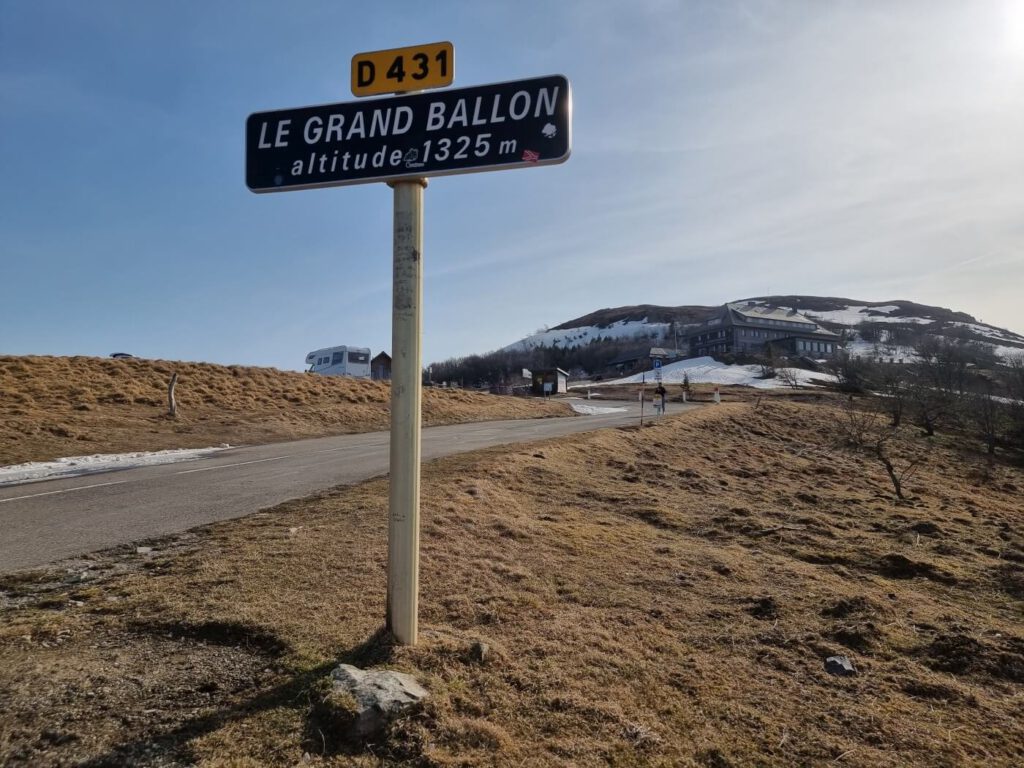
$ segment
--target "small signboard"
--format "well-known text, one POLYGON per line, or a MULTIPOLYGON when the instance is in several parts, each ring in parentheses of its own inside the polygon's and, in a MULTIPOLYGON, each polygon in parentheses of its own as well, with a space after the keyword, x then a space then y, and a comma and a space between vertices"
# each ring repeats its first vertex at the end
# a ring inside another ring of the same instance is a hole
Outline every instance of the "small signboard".
POLYGON ((454 80, 454 48, 449 41, 422 45, 356 54, 351 60, 351 88, 354 95, 358 97, 429 89, 450 86, 454 80))
POLYGON ((348 185, 402 178, 425 177, 556 164, 568 159, 571 149, 571 92, 568 80, 559 74, 545 77, 420 94, 264 112, 250 115, 246 124, 246 184, 252 192, 272 192, 348 185))
POLYGON ((662 360, 658 358, 655 358, 653 362, 653 366, 656 370, 661 368, 662 366, 662 360))

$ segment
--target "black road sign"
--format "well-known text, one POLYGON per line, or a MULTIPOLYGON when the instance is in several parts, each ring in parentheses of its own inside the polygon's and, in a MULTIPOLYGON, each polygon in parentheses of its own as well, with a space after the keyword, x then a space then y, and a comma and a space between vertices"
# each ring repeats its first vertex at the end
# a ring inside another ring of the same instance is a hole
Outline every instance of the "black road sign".
POLYGON ((246 124, 246 184, 254 192, 269 192, 348 185, 400 178, 435 176, 561 163, 568 159, 571 149, 571 91, 567 78, 557 75, 525 80, 426 93, 250 114, 246 124))

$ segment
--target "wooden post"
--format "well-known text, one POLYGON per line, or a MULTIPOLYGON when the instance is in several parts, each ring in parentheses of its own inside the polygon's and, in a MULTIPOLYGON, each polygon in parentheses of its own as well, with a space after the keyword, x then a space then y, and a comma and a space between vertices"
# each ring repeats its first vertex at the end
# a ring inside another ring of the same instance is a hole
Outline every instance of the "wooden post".
POLYGON ((175 371, 170 380, 168 388, 168 400, 169 416, 176 417, 176 402, 174 392, 178 375, 175 371))
POLYGON ((423 259, 423 194, 426 178, 392 182, 394 195, 392 355, 388 560, 387 627, 400 645, 416 645, 418 634, 419 506, 420 483, 422 378, 421 347, 423 259))

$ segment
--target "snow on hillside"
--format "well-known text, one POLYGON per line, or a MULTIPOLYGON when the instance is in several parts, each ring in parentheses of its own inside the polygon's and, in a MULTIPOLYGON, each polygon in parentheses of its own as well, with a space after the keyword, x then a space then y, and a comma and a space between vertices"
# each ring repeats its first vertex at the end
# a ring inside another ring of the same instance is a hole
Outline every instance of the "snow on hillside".
POLYGON ((951 326, 964 328, 995 343, 1006 342, 1024 344, 1024 337, 1009 331, 991 326, 955 321, 948 324, 951 326))
POLYGON ((852 305, 841 309, 825 311, 804 311, 803 314, 812 319, 835 323, 844 325, 855 326, 865 321, 881 323, 903 323, 930 324, 935 322, 931 319, 909 316, 892 316, 893 312, 899 311, 900 307, 893 305, 873 307, 858 305, 852 305))
MULTIPOLYGON (((842 325, 855 332, 862 323, 917 325, 930 335, 973 339, 991 345, 994 352, 1004 359, 1024 350, 1024 336, 976 321, 968 315, 943 308, 905 302, 871 305, 846 299, 826 299, 796 296, 779 296, 771 303, 765 298, 745 300, 737 303, 752 303, 794 309, 809 318, 824 323, 833 330, 842 325)), ((542 346, 568 348, 587 345, 596 340, 636 341, 638 348, 645 343, 655 346, 668 346, 666 339, 672 326, 666 322, 647 322, 648 315, 643 320, 622 319, 605 326, 585 325, 541 331, 502 348, 502 352, 528 351, 542 346)), ((896 346, 888 335, 883 335, 881 345, 870 342, 848 333, 847 351, 856 356, 891 358, 909 363, 917 359, 913 349, 907 346, 896 346)), ((605 317, 630 310, 632 319, 639 316, 634 307, 625 307, 620 310, 603 310, 600 314, 605 317)), ((709 316, 717 309, 710 307, 663 308, 667 311, 700 310, 709 316)), ((698 323, 704 314, 691 312, 687 316, 698 323)), ((574 322, 588 321, 597 315, 593 313, 574 322)))
MULTIPOLYGON (((928 332, 939 336, 952 334, 943 334, 946 329, 963 329, 969 332, 977 341, 991 345, 993 352, 1004 359, 1012 355, 1024 352, 1024 336, 978 322, 967 322, 955 320, 944 320, 899 314, 904 309, 894 304, 873 306, 852 304, 831 310, 801 310, 802 314, 814 320, 845 326, 855 330, 862 322, 888 324, 896 323, 929 326, 928 332)), ((912 347, 884 343, 878 344, 855 337, 847 341, 845 348, 851 355, 861 357, 879 357, 913 362, 918 359, 916 352, 912 347)))
MULTIPOLYGON (((718 362, 710 357, 699 357, 679 361, 665 365, 661 370, 663 383, 682 385, 685 375, 691 384, 703 383, 725 385, 740 385, 763 389, 779 388, 788 386, 781 378, 767 379, 760 379, 761 368, 757 365, 730 365, 718 362)), ((814 386, 816 381, 834 381, 835 376, 794 368, 789 370, 801 386, 814 386)), ((636 384, 643 380, 654 386, 654 372, 648 371, 612 381, 602 382, 602 385, 623 384, 636 384)), ((594 385, 576 385, 585 387, 594 385)))
POLYGON ((862 340, 858 338, 846 342, 844 349, 851 357, 865 357, 873 359, 881 358, 887 361, 907 363, 915 363, 921 361, 916 351, 913 347, 883 343, 876 343, 862 340))
POLYGON ((650 337, 660 339, 664 337, 670 326, 666 323, 649 323, 645 320, 641 321, 622 321, 616 322, 607 327, 589 326, 565 329, 553 329, 536 333, 503 348, 499 351, 526 351, 543 346, 549 347, 558 346, 562 348, 585 345, 596 339, 613 339, 617 340, 650 337))
POLYGON ((1005 361, 1023 356, 1024 356, 1024 348, 1016 346, 1009 346, 994 344, 992 347, 996 355, 1000 356, 1005 361))

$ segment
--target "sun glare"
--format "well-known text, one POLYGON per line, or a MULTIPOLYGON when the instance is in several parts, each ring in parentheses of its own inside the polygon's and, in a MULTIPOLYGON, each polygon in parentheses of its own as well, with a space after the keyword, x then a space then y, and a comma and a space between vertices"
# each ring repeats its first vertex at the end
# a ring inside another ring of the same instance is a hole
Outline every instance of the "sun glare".
POLYGON ((1004 15, 1004 40, 1008 51, 1013 55, 1024 57, 1024 0, 1005 0, 1004 15))

